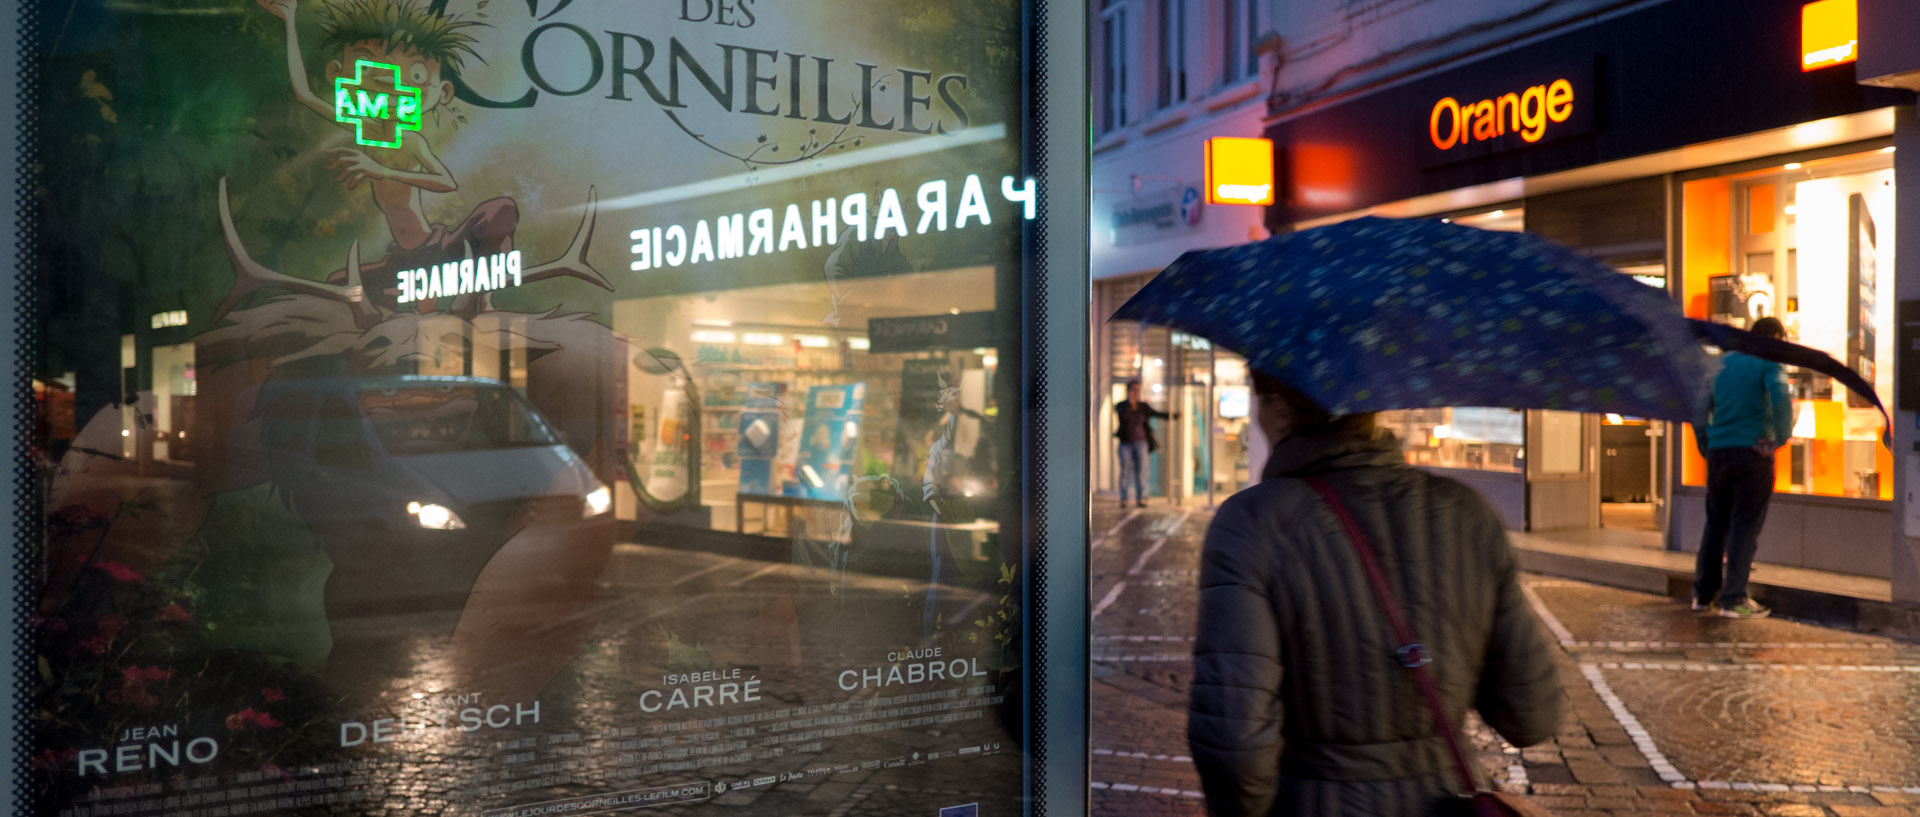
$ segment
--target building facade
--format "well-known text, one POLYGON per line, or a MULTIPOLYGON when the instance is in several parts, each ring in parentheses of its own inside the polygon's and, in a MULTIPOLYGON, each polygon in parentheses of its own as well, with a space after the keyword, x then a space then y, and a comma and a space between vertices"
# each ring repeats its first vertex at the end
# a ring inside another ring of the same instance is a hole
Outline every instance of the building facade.
POLYGON ((1104 496, 1117 488, 1113 403, 1124 399, 1126 383, 1140 382, 1144 401, 1177 417, 1155 422, 1159 448, 1147 461, 1149 496, 1180 501, 1197 497, 1222 497, 1246 485, 1266 446, 1250 440, 1247 380, 1239 358, 1200 339, 1133 322, 1106 322, 1106 317, 1179 253, 1258 240, 1267 236, 1259 206, 1205 204, 1204 150, 1212 137, 1258 137, 1270 82, 1273 6, 1260 0, 1094 0, 1089 7, 1093 131, 1090 248, 1093 411, 1090 427, 1093 488, 1104 496))
MULTIPOLYGON (((1279 67, 1266 106, 1262 134, 1273 140, 1280 199, 1264 213, 1267 229, 1278 233, 1368 214, 1447 218, 1481 227, 1537 232, 1670 293, 1688 315, 1742 326, 1765 315, 1783 319, 1794 341, 1825 351, 1867 377, 1894 414, 1891 449, 1877 441, 1885 425, 1871 403, 1811 373, 1794 374, 1795 431, 1778 456, 1776 492, 1758 560, 1889 580, 1895 599, 1920 600, 1906 501, 1912 416, 1896 398, 1913 369, 1896 353, 1901 299, 1914 287, 1915 263, 1894 253, 1910 215, 1904 183, 1914 159, 1913 93, 1899 85, 1912 57, 1911 16, 1900 3, 1768 2, 1494 3, 1467 11, 1439 4, 1385 3, 1347 14, 1335 3, 1295 5, 1277 21, 1279 67)), ((1621 527, 1657 530, 1659 547, 1693 550, 1703 525, 1705 468, 1686 426, 1624 417, 1453 407, 1387 415, 1408 446, 1409 460, 1475 484, 1517 529, 1544 531, 1621 527)))

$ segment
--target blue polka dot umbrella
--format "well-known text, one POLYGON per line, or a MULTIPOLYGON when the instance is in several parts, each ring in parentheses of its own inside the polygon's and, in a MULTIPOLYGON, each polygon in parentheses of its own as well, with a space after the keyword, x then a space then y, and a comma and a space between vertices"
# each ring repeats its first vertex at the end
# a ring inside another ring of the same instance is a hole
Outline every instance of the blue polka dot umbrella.
POLYGON ((1407 408, 1475 406, 1572 410, 1687 421, 1708 382, 1708 359, 1690 323, 1664 292, 1531 234, 1486 231, 1433 220, 1368 217, 1275 237, 1258 243, 1184 254, 1117 311, 1113 318, 1161 324, 1208 339, 1245 357, 1251 366, 1290 383, 1336 414, 1407 408))

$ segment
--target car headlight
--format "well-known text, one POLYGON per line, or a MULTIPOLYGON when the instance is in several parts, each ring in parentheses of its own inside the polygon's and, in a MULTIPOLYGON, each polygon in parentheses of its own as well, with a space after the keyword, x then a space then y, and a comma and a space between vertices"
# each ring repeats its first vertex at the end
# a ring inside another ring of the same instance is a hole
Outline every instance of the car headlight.
POLYGON ((607 513, 612 507, 612 496, 609 488, 602 486, 586 494, 584 498, 583 518, 588 518, 607 513))
POLYGON ((464 521, 452 510, 439 504, 414 502, 408 502, 407 510, 421 527, 438 530, 454 530, 465 529, 464 521))

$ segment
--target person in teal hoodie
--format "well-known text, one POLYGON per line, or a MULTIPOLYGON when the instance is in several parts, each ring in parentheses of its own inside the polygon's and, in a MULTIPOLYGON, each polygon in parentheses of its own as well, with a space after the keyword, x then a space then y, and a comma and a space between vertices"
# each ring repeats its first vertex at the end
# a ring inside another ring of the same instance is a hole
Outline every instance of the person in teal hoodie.
MULTIPOLYGON (((1698 448, 1708 462, 1707 520, 1697 559, 1692 606, 1695 611, 1713 611, 1728 618, 1761 618, 1772 612, 1748 597, 1748 579, 1775 482, 1774 452, 1791 438, 1793 419, 1791 398, 1782 365, 1737 352, 1727 353, 1708 397, 1697 411, 1694 426, 1698 448)), ((1755 322, 1751 331, 1775 339, 1786 339, 1782 322, 1768 316, 1755 322)))

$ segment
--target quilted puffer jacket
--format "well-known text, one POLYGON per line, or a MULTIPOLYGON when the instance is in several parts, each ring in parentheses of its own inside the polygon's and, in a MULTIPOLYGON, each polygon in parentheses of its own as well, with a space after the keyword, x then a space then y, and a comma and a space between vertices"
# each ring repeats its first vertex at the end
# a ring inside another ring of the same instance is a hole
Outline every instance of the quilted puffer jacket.
POLYGON ((1564 704, 1555 665, 1517 580, 1516 558, 1494 511, 1472 488, 1407 466, 1391 442, 1351 428, 1340 433, 1288 439, 1275 447, 1261 483, 1227 499, 1212 521, 1204 546, 1188 737, 1211 817, 1286 815, 1430 815, 1438 798, 1461 787, 1444 742, 1438 735, 1414 678, 1395 661, 1396 638, 1336 515, 1301 477, 1318 476, 1327 482, 1357 518, 1415 632, 1428 649, 1441 696, 1456 728, 1469 706, 1516 746, 1533 745, 1555 734, 1564 704))

